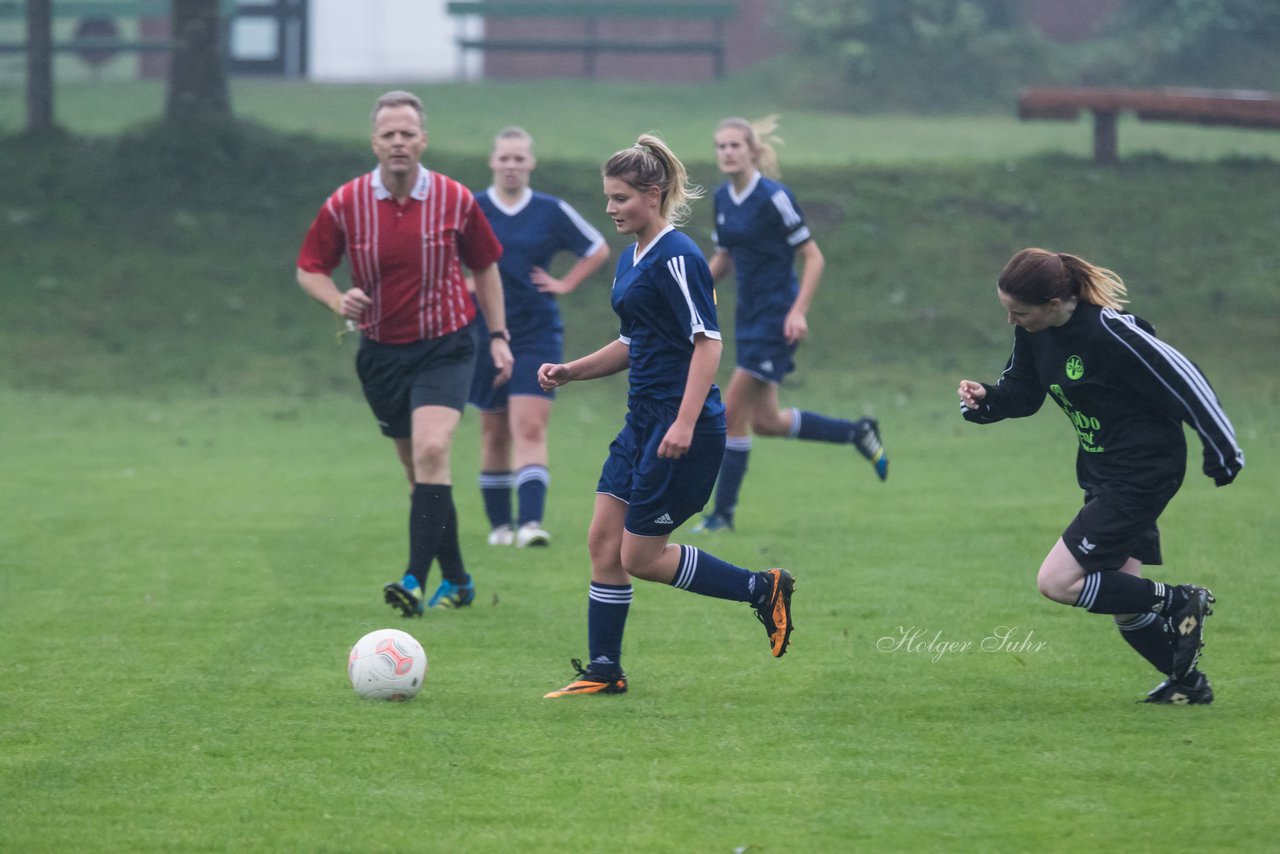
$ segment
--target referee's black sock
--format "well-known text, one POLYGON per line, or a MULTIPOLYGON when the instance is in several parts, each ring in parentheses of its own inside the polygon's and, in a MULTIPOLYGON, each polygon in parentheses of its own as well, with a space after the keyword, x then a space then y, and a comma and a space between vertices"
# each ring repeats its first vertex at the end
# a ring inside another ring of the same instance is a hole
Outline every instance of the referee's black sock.
POLYGON ((1169 613, 1178 604, 1175 600, 1179 591, 1165 584, 1115 570, 1089 573, 1084 577, 1084 584, 1075 606, 1094 613, 1119 614, 1169 613))
POLYGON ((415 577, 425 592, 426 579, 433 561, 438 555, 453 506, 450 485, 415 483, 411 497, 411 508, 409 524, 409 573, 415 577))
POLYGON ((466 572, 459 544, 458 529, 456 507, 453 503, 450 494, 449 509, 449 515, 443 530, 437 556, 443 577, 459 585, 465 585, 469 580, 469 576, 466 572))

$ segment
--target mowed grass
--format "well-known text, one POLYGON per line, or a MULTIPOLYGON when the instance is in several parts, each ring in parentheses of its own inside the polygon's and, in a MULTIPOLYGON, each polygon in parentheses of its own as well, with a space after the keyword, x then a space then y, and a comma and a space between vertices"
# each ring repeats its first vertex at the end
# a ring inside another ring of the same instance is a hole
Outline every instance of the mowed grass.
MULTIPOLYGON (((477 492, 464 473, 456 486, 466 552, 481 591, 475 607, 404 622, 380 602, 380 586, 402 567, 406 493, 389 445, 374 433, 356 391, 309 400, 124 398, 0 392, 6 479, 0 540, 0 612, 5 654, 0 673, 0 850, 188 850, 689 851, 1004 850, 1156 847, 1174 820, 1179 836, 1246 851, 1271 845, 1275 818, 1257 806, 1276 799, 1277 599, 1269 556, 1277 550, 1274 406, 1236 410, 1251 469, 1228 490, 1194 473, 1163 521, 1168 565, 1156 577, 1209 584, 1220 598, 1205 662, 1219 696, 1213 708, 1156 708, 1133 703, 1160 679, 1121 642, 1108 618, 1054 606, 1034 593, 1034 568, 1076 506, 1069 427, 1056 415, 982 429, 958 422, 948 387, 904 404, 871 387, 840 401, 797 388, 794 403, 877 413, 895 462, 884 485, 850 449, 759 440, 736 534, 694 541, 743 566, 791 566, 798 578, 792 651, 781 661, 769 657, 763 631, 746 607, 639 582, 623 650, 633 689, 625 698, 540 699, 571 676, 567 658, 585 654, 586 527, 597 468, 621 414, 621 386, 607 382, 566 389, 555 411, 549 550, 489 549, 477 492), (432 660, 424 692, 407 705, 360 701, 346 684, 345 652, 362 633, 385 625, 410 629, 432 660), (1174 817, 1173 781, 1191 781, 1193 802, 1174 817)), ((459 436, 456 470, 472 472, 478 424, 469 415, 459 436)))
MULTIPOLYGON (((867 114, 833 113, 799 106, 765 75, 746 75, 713 84, 637 84, 560 80, 471 83, 402 83, 425 100, 432 152, 467 155, 486 147, 499 128, 516 123, 534 134, 541 158, 598 163, 645 131, 659 131, 686 162, 714 162, 711 135, 718 120, 730 114, 755 118, 772 113, 780 114, 783 163, 790 166, 1006 161, 1045 153, 1092 156, 1092 116, 1086 112, 1076 121, 1019 121, 1012 101, 1007 111, 978 115, 927 116, 890 112, 867 114)), ((235 114, 277 130, 363 145, 369 140, 369 111, 378 96, 393 84, 312 84, 247 78, 230 82, 235 114)), ((1214 160, 1231 157, 1280 159, 1280 135, 1273 131, 1143 122, 1127 114, 1120 118, 1118 137, 1121 157, 1150 153, 1185 160, 1214 160)), ((55 96, 56 122, 74 133, 108 137, 163 115, 165 87, 162 82, 60 83, 55 96)), ((21 86, 0 89, 0 132, 20 132, 26 117, 21 86)))
MULTIPOLYGON (((1087 126, 1043 126, 1081 141, 1078 157, 1017 157, 1009 140, 1032 125, 974 119, 990 139, 948 149, 959 119, 914 125, 856 121, 900 133, 903 153, 932 137, 945 164, 844 167, 846 119, 828 116, 790 139, 783 163, 829 262, 797 373, 782 390, 785 404, 881 419, 894 467, 886 485, 850 449, 759 439, 734 534, 696 542, 745 567, 790 566, 799 577, 792 652, 775 662, 748 608, 639 582, 623 649, 633 691, 621 698, 540 699, 572 676, 567 659, 586 655, 587 526, 598 468, 626 405, 622 378, 569 387, 557 402, 552 429, 551 549, 490 550, 476 487, 478 422, 466 416, 453 462, 465 553, 481 587, 477 606, 404 624, 380 601, 380 587, 404 567, 407 484, 363 404, 351 369, 352 339, 333 344, 334 320, 300 295, 291 278, 299 238, 327 192, 369 164, 362 122, 376 89, 236 84, 236 106, 270 125, 334 136, 177 141, 159 135, 3 146, 0 251, 8 263, 0 292, 0 775, 0 851, 279 850, 600 851, 1156 850, 1175 840, 1238 851, 1274 847, 1277 799, 1275 518, 1280 395, 1274 162, 1193 163, 1180 147, 1101 170, 1087 162, 1087 126), (1212 708, 1153 708, 1133 703, 1160 679, 1123 644, 1108 619, 1049 604, 1034 591, 1035 568, 1078 505, 1072 431, 1057 412, 981 429, 959 421, 954 390, 958 378, 994 379, 1012 340, 990 286, 1003 260, 1025 244, 1076 251, 1123 273, 1138 311, 1206 370, 1228 408, 1249 459, 1240 481, 1221 491, 1200 475, 1194 436, 1186 486, 1162 519, 1167 565, 1155 577, 1209 584, 1220 598, 1204 662, 1220 699, 1212 708), (345 682, 346 651, 368 629, 411 627, 433 662, 423 694, 407 705, 359 701, 345 682), (962 164, 975 147, 989 162, 962 164)), ((768 102, 708 97, 697 112, 662 107, 663 91, 601 89, 610 102, 564 118, 557 86, 424 90, 441 111, 429 164, 483 187, 485 146, 498 124, 540 121, 538 187, 564 196, 600 226, 598 160, 651 125, 681 135, 678 151, 708 151, 708 126, 723 112, 758 113, 768 102)), ((563 301, 570 357, 598 346, 617 330, 598 278, 563 301)), ((103 135, 158 112, 130 112, 135 89, 64 91, 60 116, 101 116, 103 135)), ((690 234, 710 232, 709 204, 697 204, 690 234)), ((715 171, 691 157, 695 179, 711 185, 715 171)), ((733 288, 720 289, 722 321, 733 315, 733 288)), ((864 156, 893 157, 889 137, 864 156)))

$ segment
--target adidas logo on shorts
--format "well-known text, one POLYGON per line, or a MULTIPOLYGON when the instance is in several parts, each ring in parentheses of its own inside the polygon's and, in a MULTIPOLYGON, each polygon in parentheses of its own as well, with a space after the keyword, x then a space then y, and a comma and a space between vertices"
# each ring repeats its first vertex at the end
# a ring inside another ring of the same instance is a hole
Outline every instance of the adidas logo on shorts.
POLYGON ((673 525, 674 522, 669 513, 664 513, 654 521, 654 524, 663 525, 673 525))

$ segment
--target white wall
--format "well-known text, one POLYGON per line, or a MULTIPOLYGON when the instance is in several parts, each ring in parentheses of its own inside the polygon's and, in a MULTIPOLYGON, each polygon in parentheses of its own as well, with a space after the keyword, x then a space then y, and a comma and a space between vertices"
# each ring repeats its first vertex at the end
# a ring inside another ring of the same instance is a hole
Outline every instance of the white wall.
MULTIPOLYGON (((458 73, 458 51, 454 43, 460 22, 445 13, 446 0, 310 0, 309 78, 318 81, 404 82, 454 79, 458 73)), ((474 29, 479 22, 469 22, 474 29)))

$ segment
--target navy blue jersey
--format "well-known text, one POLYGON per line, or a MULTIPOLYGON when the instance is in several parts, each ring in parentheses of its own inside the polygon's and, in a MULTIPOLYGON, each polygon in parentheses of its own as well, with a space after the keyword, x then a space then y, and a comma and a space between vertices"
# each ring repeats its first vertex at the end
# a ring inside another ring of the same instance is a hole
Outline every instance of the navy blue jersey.
MULTIPOLYGON (((684 393, 697 332, 714 339, 720 339, 711 272, 702 253, 693 240, 669 226, 638 256, 634 244, 621 253, 612 288, 612 306, 620 319, 620 340, 629 346, 630 397, 672 403, 678 407, 684 393)), ((701 417, 714 416, 724 411, 717 389, 713 384, 701 417)))
POLYGON ((1229 421, 1207 379, 1193 362, 1156 336, 1150 324, 1130 314, 1081 302, 1064 325, 1032 333, 1016 327, 1013 352, 998 384, 985 386, 988 392, 975 411, 961 405, 962 413, 969 422, 984 423, 1035 414, 1048 394, 1068 416, 1078 437, 1077 478, 1082 488, 1093 492, 1102 487, 1158 494, 1178 487, 1186 467, 1186 445, 1181 423, 1188 423, 1198 434, 1203 447, 1203 472, 1220 485, 1232 482, 1243 466, 1244 457, 1229 421))
POLYGON ((812 238, 793 194, 786 186, 757 173, 741 197, 735 193, 729 181, 717 189, 714 196, 715 224, 713 239, 718 247, 727 251, 732 259, 737 279, 737 306, 735 314, 735 338, 739 341, 760 342, 782 340, 784 320, 798 293, 798 282, 794 267, 795 249, 812 238))
POLYGON ((501 203, 493 187, 475 196, 504 250, 499 265, 503 287, 507 324, 515 347, 551 336, 558 339, 563 330, 555 295, 538 291, 531 278, 533 266, 549 269, 556 252, 569 251, 580 257, 588 256, 604 244, 604 237, 564 201, 549 195, 529 190, 517 205, 509 207, 501 203))

